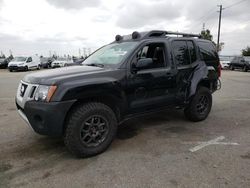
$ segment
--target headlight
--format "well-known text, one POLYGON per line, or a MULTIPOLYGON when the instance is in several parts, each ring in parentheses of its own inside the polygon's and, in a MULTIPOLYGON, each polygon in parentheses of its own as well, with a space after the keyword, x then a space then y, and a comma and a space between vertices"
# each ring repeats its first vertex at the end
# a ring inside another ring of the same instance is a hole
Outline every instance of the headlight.
POLYGON ((37 90, 35 94, 35 101, 40 101, 49 102, 51 99, 57 88, 57 86, 50 86, 40 85, 37 90))
POLYGON ((20 66, 24 65, 24 63, 20 63, 20 64, 17 65, 20 66))

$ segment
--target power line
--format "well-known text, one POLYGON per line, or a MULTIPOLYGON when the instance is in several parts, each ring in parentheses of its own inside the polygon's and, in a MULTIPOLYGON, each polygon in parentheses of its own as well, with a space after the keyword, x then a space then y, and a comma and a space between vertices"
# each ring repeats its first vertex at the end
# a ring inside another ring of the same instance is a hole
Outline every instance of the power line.
POLYGON ((239 1, 228 6, 223 9, 228 9, 238 5, 248 0, 242 0, 240 1, 239 1))
POLYGON ((202 17, 203 18, 205 19, 200 19, 196 21, 196 24, 192 24, 191 27, 195 27, 201 24, 202 23, 203 23, 209 19, 210 17, 208 16, 211 16, 217 12, 213 10, 213 11, 209 13, 211 14, 208 14, 202 17))

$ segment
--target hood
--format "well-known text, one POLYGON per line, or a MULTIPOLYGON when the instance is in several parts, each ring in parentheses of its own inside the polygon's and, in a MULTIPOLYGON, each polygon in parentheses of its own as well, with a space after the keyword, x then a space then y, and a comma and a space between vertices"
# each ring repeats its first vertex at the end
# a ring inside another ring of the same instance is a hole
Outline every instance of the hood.
POLYGON ((70 67, 66 67, 58 69, 45 70, 36 72, 35 73, 27 74, 22 80, 25 82, 36 84, 40 84, 49 85, 58 84, 61 82, 65 82, 68 80, 73 79, 77 77, 83 77, 83 75, 86 79, 86 75, 91 75, 96 74, 101 72, 105 72, 108 70, 103 68, 90 66, 72 66, 70 67))
POLYGON ((23 63, 25 63, 25 61, 12 61, 8 63, 10 64, 8 65, 17 65, 23 63))

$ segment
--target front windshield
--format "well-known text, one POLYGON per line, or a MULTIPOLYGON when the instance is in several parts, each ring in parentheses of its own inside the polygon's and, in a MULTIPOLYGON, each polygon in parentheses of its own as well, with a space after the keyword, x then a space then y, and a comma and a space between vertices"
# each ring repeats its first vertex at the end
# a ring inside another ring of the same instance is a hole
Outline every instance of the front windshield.
POLYGON ((95 52, 95 53, 90 56, 81 64, 86 65, 100 64, 104 66, 109 65, 109 66, 116 65, 122 62, 122 61, 126 56, 137 44, 137 42, 125 42, 121 43, 116 43, 110 44, 101 48, 95 52))
POLYGON ((41 62, 45 62, 48 61, 48 58, 43 58, 45 57, 41 58, 41 62))
POLYGON ((19 61, 17 62, 22 61, 26 61, 27 57, 16 57, 12 60, 15 61, 19 61))
POLYGON ((68 59, 64 58, 57 58, 58 61, 66 61, 68 59))
POLYGON ((230 61, 230 57, 225 57, 221 56, 220 59, 220 61, 230 61))
POLYGON ((244 57, 245 61, 250 61, 250 56, 246 56, 248 57, 244 57))

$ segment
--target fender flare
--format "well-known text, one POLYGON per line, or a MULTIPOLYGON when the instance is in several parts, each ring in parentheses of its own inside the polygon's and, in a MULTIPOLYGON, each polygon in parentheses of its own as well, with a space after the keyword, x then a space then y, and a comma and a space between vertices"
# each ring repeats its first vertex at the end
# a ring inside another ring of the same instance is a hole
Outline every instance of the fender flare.
POLYGON ((207 66, 204 61, 203 63, 199 63, 195 68, 190 78, 189 82, 190 84, 188 90, 187 88, 186 101, 187 101, 195 94, 197 89, 199 86, 199 85, 203 84, 210 89, 211 85, 210 85, 211 83, 210 78, 212 73, 213 76, 215 72, 216 74, 215 68, 212 66, 207 66))

